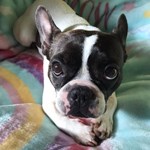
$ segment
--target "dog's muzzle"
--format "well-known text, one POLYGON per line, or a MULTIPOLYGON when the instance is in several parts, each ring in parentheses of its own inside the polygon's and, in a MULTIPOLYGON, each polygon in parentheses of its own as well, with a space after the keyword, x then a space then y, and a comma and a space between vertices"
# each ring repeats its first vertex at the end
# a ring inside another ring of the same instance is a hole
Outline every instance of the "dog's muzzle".
POLYGON ((95 86, 92 82, 88 81, 76 80, 72 80, 74 81, 71 81, 67 84, 59 91, 58 90, 57 96, 56 107, 59 111, 65 115, 67 115, 79 117, 93 117, 93 118, 97 117, 104 112, 105 108, 105 102, 103 93, 99 90, 97 86, 95 86))

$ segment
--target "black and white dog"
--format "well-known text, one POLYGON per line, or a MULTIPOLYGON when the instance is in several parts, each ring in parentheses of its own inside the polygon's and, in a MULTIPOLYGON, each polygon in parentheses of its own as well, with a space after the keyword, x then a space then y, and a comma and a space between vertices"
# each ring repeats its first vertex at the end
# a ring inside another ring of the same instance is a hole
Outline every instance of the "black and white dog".
POLYGON ((128 27, 126 17, 122 14, 119 19, 117 27, 110 33, 106 33, 102 32, 97 28, 89 25, 87 21, 76 15, 72 9, 63 1, 59 0, 40 1, 37 0, 16 23, 14 30, 15 35, 19 42, 26 46, 28 46, 35 41, 36 31, 36 26, 39 34, 38 43, 37 45, 40 53, 43 57, 44 86, 42 106, 44 111, 52 120, 56 125, 59 128, 71 136, 80 143, 90 146, 95 146, 98 144, 97 139, 103 140, 109 137, 112 131, 113 121, 113 117, 117 104, 115 93, 115 91, 121 83, 122 77, 122 70, 126 57, 126 53, 125 46, 128 27), (34 13, 35 15, 35 23, 34 20, 34 13))

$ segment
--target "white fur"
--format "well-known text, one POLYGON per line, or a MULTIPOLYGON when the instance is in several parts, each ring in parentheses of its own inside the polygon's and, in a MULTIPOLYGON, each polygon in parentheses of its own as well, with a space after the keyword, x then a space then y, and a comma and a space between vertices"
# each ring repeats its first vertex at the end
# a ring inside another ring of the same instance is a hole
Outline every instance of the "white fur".
POLYGON ((94 44, 95 44, 97 40, 97 36, 96 34, 85 38, 83 49, 82 58, 82 65, 80 70, 79 71, 78 75, 75 77, 78 78, 85 80, 90 80, 89 70, 88 70, 87 66, 87 62, 92 50, 94 44))
POLYGON ((72 30, 78 30, 78 29, 82 30, 91 31, 100 31, 100 29, 96 27, 88 25, 84 25, 86 24, 82 25, 79 25, 72 30))

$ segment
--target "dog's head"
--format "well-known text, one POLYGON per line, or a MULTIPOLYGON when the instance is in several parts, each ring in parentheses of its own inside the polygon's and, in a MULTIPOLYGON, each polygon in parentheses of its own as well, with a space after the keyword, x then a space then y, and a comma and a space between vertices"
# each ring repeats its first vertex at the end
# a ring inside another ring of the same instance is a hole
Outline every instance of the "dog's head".
POLYGON ((125 46, 128 28, 127 23, 126 17, 122 14, 118 21, 117 27, 110 33, 106 33, 96 30, 84 29, 78 28, 80 29, 75 28, 71 30, 63 32, 56 26, 52 18, 48 13, 45 8, 40 6, 36 12, 35 20, 37 28, 39 33, 42 51, 49 61, 49 68, 48 75, 51 82, 56 90, 56 106, 58 110, 62 113, 66 115, 70 115, 82 117, 96 117, 105 111, 105 105, 108 98, 118 87, 120 85, 122 78, 122 71, 123 65, 126 59, 126 53, 125 46))

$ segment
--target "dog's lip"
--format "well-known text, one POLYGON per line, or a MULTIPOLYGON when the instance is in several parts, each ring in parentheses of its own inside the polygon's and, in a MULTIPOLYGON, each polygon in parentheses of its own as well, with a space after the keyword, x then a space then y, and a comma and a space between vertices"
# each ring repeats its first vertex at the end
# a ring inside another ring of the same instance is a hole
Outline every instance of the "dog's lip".
POLYGON ((99 116, 97 114, 95 117, 92 113, 91 115, 86 114, 88 115, 83 114, 80 110, 80 113, 86 118, 95 118, 99 116))
POLYGON ((68 116, 72 117, 73 118, 96 118, 97 116, 92 115, 94 114, 89 115, 86 113, 87 114, 84 113, 80 110, 76 113, 80 114, 78 115, 83 117, 79 117, 74 115, 69 114, 68 116))
POLYGON ((84 124, 85 125, 91 125, 92 121, 91 123, 91 117, 90 119, 88 118, 89 119, 82 117, 76 117, 71 115, 67 116, 71 119, 78 119, 80 123, 84 124))

